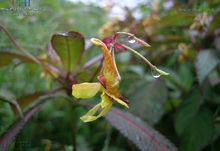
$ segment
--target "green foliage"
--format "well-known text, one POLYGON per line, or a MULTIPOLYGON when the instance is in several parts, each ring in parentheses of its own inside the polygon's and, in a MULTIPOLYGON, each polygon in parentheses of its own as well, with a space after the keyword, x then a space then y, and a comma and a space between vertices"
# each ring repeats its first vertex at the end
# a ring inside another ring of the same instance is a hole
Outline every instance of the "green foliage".
MULTIPOLYGON (((100 7, 59 0, 41 0, 32 2, 31 8, 38 8, 39 12, 27 15, 23 14, 17 15, 1 14, 1 24, 14 36, 14 40, 18 43, 40 63, 36 62, 13 45, 9 38, 0 29, 0 144, 4 144, 12 150, 89 150, 116 151, 125 150, 132 151, 139 150, 169 150, 166 145, 174 150, 191 151, 209 150, 214 151, 219 151, 220 147, 220 105, 220 71, 219 65, 220 61, 219 12, 219 1, 171 1, 173 6, 166 8, 166 1, 156 2, 152 0, 151 5, 140 4, 133 10, 126 9, 126 15, 125 20, 107 18, 107 11, 100 7), (114 108, 105 118, 108 122, 103 119, 87 124, 83 123, 78 119, 98 100, 98 96, 89 100, 75 100, 71 95, 71 87, 73 83, 90 82, 97 82, 97 77, 100 69, 101 51, 96 47, 87 45, 87 40, 93 37, 100 37, 105 38, 118 31, 124 31, 132 33, 149 43, 151 47, 145 48, 137 42, 132 44, 127 41, 128 37, 121 38, 133 48, 137 50, 155 65, 160 65, 165 71, 169 72, 170 76, 154 79, 150 70, 146 65, 127 51, 123 52, 117 51, 116 62, 122 79, 120 87, 122 94, 129 98, 130 104, 130 109, 126 111, 114 108), (134 16, 136 10, 141 17, 137 20, 134 16), (157 143, 164 144, 165 149, 158 148, 157 143), (51 42, 53 48, 47 45, 51 42)), ((1 2, 0 7, 5 8, 10 7, 9 2, 1 2)))
POLYGON ((198 76, 199 81, 201 84, 204 80, 214 68, 218 65, 219 61, 217 57, 213 53, 213 51, 209 50, 204 50, 198 53, 200 54, 197 55, 196 64, 195 62, 196 69, 198 76))
POLYGON ((193 118, 187 121, 187 122, 191 123, 187 126, 186 124, 181 125, 184 126, 185 126, 184 131, 181 136, 182 138, 182 145, 180 146, 180 150, 184 151, 187 150, 193 150, 195 151, 200 150, 206 146, 211 142, 213 135, 214 125, 213 120, 213 116, 211 112, 209 110, 205 109, 201 109, 193 118))
MULTIPOLYGON (((145 82, 142 78, 142 82, 134 89, 132 90, 134 91, 130 93, 131 96, 129 100, 131 100, 131 106, 133 106, 134 107, 130 110, 134 113, 139 117, 146 120, 148 123, 152 125, 158 122, 164 113, 164 106, 163 108, 164 103, 167 99, 167 90, 165 86, 165 82, 164 81, 156 80, 158 81, 153 80, 152 82, 146 81, 145 82), (138 92, 137 90, 138 88, 138 92)), ((130 86, 133 88, 134 88, 135 87, 130 86)))

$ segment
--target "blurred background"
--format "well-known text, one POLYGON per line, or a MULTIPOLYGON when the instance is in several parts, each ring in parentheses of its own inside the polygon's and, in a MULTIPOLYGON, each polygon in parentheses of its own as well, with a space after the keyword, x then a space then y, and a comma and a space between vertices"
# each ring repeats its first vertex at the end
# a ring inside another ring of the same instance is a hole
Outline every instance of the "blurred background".
MULTIPOLYGON (((95 37, 102 39, 110 36, 118 31, 126 31, 134 34, 152 46, 148 48, 140 47, 134 48, 137 50, 154 64, 160 68, 170 73, 167 77, 154 78, 150 69, 143 62, 128 51, 117 54, 116 60, 122 79, 120 89, 122 93, 130 102, 130 107, 127 111, 140 118, 162 134, 174 144, 181 151, 220 151, 220 68, 219 64, 220 52, 220 2, 216 0, 151 0, 46 0, 30 1, 30 6, 13 10, 9 8, 18 6, 18 0, 14 6, 8 1, 0 0, 0 24, 6 28, 26 50, 35 55, 43 58, 48 48, 48 44, 53 34, 57 32, 74 31, 80 32, 86 38, 86 56, 82 58, 84 63, 90 59, 100 54, 99 48, 91 46, 88 42, 90 38, 95 37)), ((10 146, 10 150, 28 151, 55 150, 74 150, 76 145, 78 151, 137 151, 138 147, 102 118, 94 122, 87 124, 80 121, 79 117, 85 114, 88 109, 81 107, 74 109, 72 102, 63 97, 59 97, 45 103, 42 108, 24 127, 10 146)), ((0 94, 21 98, 30 94, 46 91, 56 87, 60 84, 55 82, 48 76, 44 75, 42 69, 34 64, 22 63, 16 59, 7 61, 7 57, 0 56, 0 94)), ((8 103, 0 101, 0 135, 6 132, 8 127, 15 121, 17 117, 8 103)), ((15 47, 5 34, 0 31, 0 52, 17 52, 15 47)), ((99 65, 95 64, 90 70, 79 76, 78 82, 84 82, 99 65)), ((87 102, 98 102, 100 97, 95 97, 87 102)))

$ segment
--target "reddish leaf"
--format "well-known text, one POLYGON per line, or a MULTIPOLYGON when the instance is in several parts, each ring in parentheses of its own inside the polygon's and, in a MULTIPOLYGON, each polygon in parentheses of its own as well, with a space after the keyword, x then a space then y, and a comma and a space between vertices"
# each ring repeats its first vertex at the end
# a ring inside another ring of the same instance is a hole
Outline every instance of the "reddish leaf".
POLYGON ((109 123, 117 129, 126 137, 130 140, 142 151, 174 151, 178 150, 176 148, 171 142, 158 132, 149 126, 137 117, 125 111, 120 110, 118 109, 112 108, 105 118, 106 118, 109 123))
POLYGON ((26 123, 27 123, 34 114, 35 113, 41 108, 42 104, 43 103, 39 103, 37 104, 24 113, 24 116, 21 120, 21 118, 16 121, 7 131, 7 132, 2 135, 0 139, 0 149, 1 151, 5 151, 9 148, 8 147, 15 137, 26 123))

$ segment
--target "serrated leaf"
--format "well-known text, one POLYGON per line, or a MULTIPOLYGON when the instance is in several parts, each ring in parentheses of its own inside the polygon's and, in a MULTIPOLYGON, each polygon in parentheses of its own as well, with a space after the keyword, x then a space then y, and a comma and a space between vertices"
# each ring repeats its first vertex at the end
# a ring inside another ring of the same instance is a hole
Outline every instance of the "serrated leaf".
POLYGON ((53 90, 49 92, 45 93, 39 98, 41 101, 34 105, 23 114, 23 118, 20 118, 16 120, 0 138, 0 151, 4 151, 8 150, 8 148, 11 143, 15 137, 24 126, 30 119, 33 115, 41 109, 42 105, 46 102, 45 100, 49 98, 62 95, 63 90, 62 88, 58 88, 58 89, 53 90))
POLYGON ((58 33, 53 35, 51 41, 52 46, 56 52, 59 56, 66 70, 70 72, 73 71, 76 64, 80 62, 82 53, 83 53, 85 45, 85 41, 83 36, 79 33, 78 32, 70 31, 71 32, 58 33))
POLYGON ((8 52, 0 52, 0 67, 7 65, 13 61, 15 59, 19 59, 19 60, 27 62, 28 61, 29 62, 33 62, 33 61, 26 57, 22 55, 17 54, 8 52))
POLYGON ((135 116, 130 113, 114 108, 111 109, 111 110, 105 117, 109 123, 122 133, 122 134, 130 140, 142 151, 175 151, 177 150, 175 146, 167 139, 162 135, 151 127, 135 116))
POLYGON ((204 51, 200 51, 197 56, 195 64, 197 74, 198 78, 198 79, 200 83, 201 84, 209 74, 217 65, 219 62, 218 58, 213 54, 211 50, 202 50, 204 51))
POLYGON ((42 102, 35 105, 35 106, 31 108, 27 111, 24 114, 23 118, 19 118, 6 132, 6 133, 3 134, 0 138, 0 149, 1 151, 5 151, 9 148, 8 147, 15 137, 19 132, 22 128, 29 120, 34 114, 35 113, 41 108, 42 104, 42 102))

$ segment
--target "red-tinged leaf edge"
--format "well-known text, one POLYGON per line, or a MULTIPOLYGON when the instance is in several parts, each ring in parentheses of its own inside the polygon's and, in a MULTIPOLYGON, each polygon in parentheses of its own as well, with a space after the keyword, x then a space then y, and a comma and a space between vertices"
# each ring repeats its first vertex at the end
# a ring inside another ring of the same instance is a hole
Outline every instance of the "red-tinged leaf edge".
POLYGON ((114 127, 118 130, 126 137, 130 140, 142 151, 177 151, 177 149, 171 142, 158 132, 137 117, 125 111, 114 108, 112 108, 109 113, 105 116, 106 120, 114 127))
POLYGON ((5 102, 9 103, 12 109, 15 114, 18 113, 19 113, 19 115, 22 119, 23 115, 23 114, 19 104, 18 104, 16 100, 12 99, 14 100, 10 100, 2 96, 0 96, 0 100, 5 102))
POLYGON ((39 111, 42 106, 43 102, 39 103, 34 106, 27 111, 22 115, 24 115, 23 118, 19 118, 5 133, 1 136, 0 141, 0 151, 5 151, 9 148, 8 147, 15 137, 20 131, 24 125, 28 122, 35 113, 39 111))
MULTIPOLYGON (((46 101, 42 101, 51 97, 59 96, 60 94, 59 92, 63 92, 64 89, 61 87, 62 88, 55 89, 46 93, 43 93, 45 94, 39 97, 39 98, 41 101, 36 104, 25 112, 23 114, 23 118, 20 118, 15 121, 8 129, 0 138, 0 151, 4 151, 8 150, 8 148, 10 144, 13 140, 15 137, 23 127, 31 118, 34 114, 40 110, 42 106, 46 101)), ((60 93, 62 94, 64 93, 60 93)))

